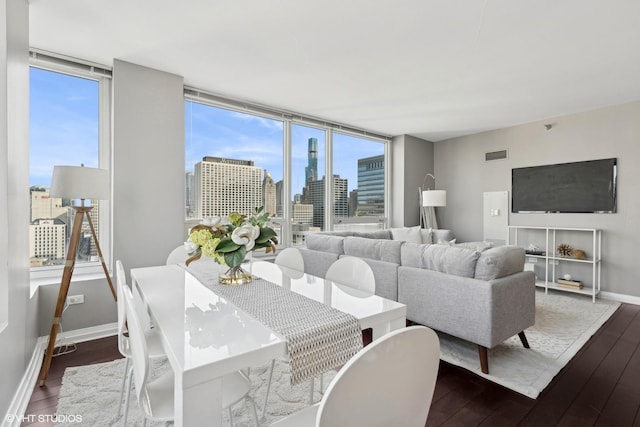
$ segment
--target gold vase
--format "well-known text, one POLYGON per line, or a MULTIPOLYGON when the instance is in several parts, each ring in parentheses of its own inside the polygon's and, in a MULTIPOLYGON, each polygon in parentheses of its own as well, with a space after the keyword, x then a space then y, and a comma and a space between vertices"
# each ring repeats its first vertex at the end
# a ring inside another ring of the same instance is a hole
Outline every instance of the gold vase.
POLYGON ((249 283, 253 280, 251 274, 244 270, 241 265, 240 265, 229 268, 224 274, 219 276, 219 283, 225 285, 241 285, 249 283))

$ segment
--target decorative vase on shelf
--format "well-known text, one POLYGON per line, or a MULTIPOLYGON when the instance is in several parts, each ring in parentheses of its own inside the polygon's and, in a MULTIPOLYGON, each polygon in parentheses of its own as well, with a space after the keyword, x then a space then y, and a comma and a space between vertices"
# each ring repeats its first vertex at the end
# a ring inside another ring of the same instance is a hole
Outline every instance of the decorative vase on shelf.
POLYGON ((219 283, 225 285, 241 285, 249 283, 252 281, 252 277, 250 273, 246 271, 242 268, 242 265, 238 265, 230 268, 223 274, 219 275, 219 283))

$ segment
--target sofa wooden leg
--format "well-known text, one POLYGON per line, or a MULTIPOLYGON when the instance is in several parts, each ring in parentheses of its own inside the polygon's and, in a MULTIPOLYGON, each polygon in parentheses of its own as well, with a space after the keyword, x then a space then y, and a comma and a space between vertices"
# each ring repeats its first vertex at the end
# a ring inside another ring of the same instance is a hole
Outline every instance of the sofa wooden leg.
POLYGON ((480 361, 481 371, 486 374, 490 373, 489 372, 488 365, 488 352, 487 347, 482 346, 478 344, 478 352, 480 361))
POLYGON ((524 331, 522 331, 518 333, 518 335, 524 347, 525 348, 529 349, 530 347, 528 342, 524 331))

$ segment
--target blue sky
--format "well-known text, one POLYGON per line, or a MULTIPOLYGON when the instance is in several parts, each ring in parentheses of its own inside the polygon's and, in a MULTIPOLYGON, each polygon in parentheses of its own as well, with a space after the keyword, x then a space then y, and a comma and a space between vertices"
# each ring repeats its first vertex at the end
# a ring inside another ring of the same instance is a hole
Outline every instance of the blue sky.
MULTIPOLYGON (((31 68, 30 84, 30 185, 49 186, 53 165, 75 165, 98 166, 98 83, 94 81, 31 68)), ((185 170, 193 171, 193 165, 207 155, 254 161, 255 165, 269 171, 275 182, 282 179, 283 122, 186 101, 185 108, 185 160, 185 170)), ((350 191, 357 187, 357 159, 382 154, 383 144, 339 134, 334 134, 334 173, 348 179, 350 191)), ((317 137, 319 154, 318 167, 320 177, 324 176, 324 132, 317 129, 295 124, 292 128, 292 173, 294 193, 300 193, 304 183, 304 174, 307 163, 307 139, 317 137)))
POLYGON ((35 185, 49 186, 54 165, 81 165, 98 167, 98 142, 99 138, 98 121, 98 82, 46 71, 32 67, 30 73, 30 186, 35 185))

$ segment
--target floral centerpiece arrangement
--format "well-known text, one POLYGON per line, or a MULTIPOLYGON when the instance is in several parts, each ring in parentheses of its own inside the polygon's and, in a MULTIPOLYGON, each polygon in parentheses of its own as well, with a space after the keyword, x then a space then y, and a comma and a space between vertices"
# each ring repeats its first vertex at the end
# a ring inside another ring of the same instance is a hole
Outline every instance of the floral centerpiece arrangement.
POLYGON ((242 270, 241 265, 248 253, 257 249, 265 248, 265 253, 276 252, 277 234, 272 228, 266 225, 269 220, 269 214, 261 207, 256 209, 254 215, 246 216, 233 211, 226 219, 218 217, 211 218, 206 223, 196 225, 191 229, 188 240, 185 245, 189 258, 185 261, 186 265, 199 258, 203 255, 212 258, 218 263, 229 267, 227 273, 219 278, 221 283, 230 284, 245 283, 251 280, 250 275, 242 270))

